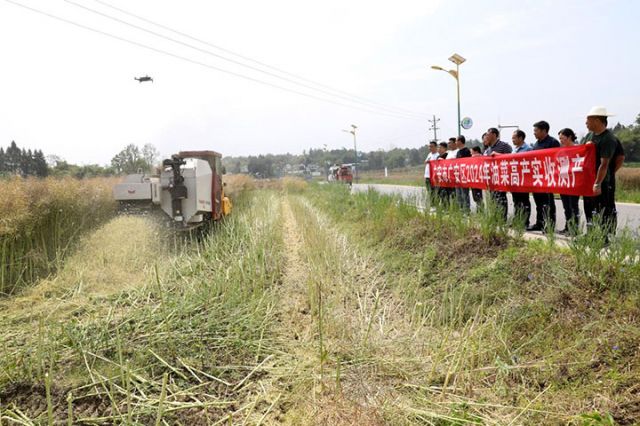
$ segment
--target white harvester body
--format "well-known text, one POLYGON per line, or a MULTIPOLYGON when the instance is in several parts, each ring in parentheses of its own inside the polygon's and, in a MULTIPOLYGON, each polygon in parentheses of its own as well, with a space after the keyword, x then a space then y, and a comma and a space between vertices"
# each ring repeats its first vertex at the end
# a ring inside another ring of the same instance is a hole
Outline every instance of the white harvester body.
POLYGON ((224 195, 222 188, 221 170, 215 171, 216 165, 221 169, 219 159, 220 155, 211 151, 194 151, 180 153, 163 162, 163 168, 159 176, 147 176, 141 173, 127 175, 122 182, 114 186, 113 191, 114 199, 127 206, 158 207, 175 222, 180 222, 183 226, 188 227, 201 224, 208 220, 217 220, 230 211, 230 202, 224 195), (227 203, 227 208, 223 208, 223 203, 227 203))

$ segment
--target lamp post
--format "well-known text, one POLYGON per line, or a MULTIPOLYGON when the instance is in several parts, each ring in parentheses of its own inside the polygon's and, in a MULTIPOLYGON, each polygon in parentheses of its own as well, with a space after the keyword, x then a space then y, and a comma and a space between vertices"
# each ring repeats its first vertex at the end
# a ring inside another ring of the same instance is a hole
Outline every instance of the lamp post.
POLYGON ((459 71, 459 66, 467 60, 458 54, 453 54, 448 60, 456 64, 456 70, 447 70, 439 66, 435 65, 430 67, 435 70, 445 71, 456 79, 457 89, 457 121, 458 135, 462 134, 461 133, 461 123, 460 100, 460 94, 459 71))
POLYGON ((357 166, 358 160, 357 154, 356 139, 356 132, 357 126, 353 124, 351 125, 352 129, 353 130, 341 130, 344 132, 350 133, 353 135, 354 145, 355 162, 354 165, 354 178, 357 182, 358 178, 358 174, 357 176, 358 170, 357 166))

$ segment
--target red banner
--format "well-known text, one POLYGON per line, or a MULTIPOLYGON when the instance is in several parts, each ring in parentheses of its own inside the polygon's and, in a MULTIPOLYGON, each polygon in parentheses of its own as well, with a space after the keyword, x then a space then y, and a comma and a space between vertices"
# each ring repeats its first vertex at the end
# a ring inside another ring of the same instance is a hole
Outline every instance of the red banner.
POLYGON ((531 151, 523 153, 453 159, 429 161, 431 182, 434 187, 464 187, 509 192, 537 192, 592 196, 596 173, 595 166, 595 145, 588 144, 531 151))

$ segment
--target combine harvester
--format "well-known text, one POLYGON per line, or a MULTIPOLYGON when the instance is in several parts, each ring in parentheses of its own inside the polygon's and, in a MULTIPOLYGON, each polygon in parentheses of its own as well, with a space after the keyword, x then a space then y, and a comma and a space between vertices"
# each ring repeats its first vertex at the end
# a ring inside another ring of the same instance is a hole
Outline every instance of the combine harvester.
POLYGON ((343 164, 340 166, 335 165, 329 168, 329 174, 327 178, 329 182, 336 182, 348 184, 350 186, 352 185, 353 181, 352 164, 343 164))
POLYGON ((113 189, 114 199, 119 202, 122 210, 131 212, 146 211, 162 211, 178 229, 189 230, 205 224, 218 221, 231 212, 232 206, 231 201, 225 196, 222 175, 221 154, 213 151, 182 151, 163 161, 160 176, 147 176, 143 172, 127 175, 122 183, 115 185, 113 189))

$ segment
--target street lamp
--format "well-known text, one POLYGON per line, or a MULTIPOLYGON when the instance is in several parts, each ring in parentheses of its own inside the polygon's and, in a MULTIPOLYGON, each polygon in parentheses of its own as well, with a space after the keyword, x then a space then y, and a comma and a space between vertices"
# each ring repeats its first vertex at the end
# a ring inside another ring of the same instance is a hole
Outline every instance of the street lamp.
POLYGON ((354 177, 357 183, 358 178, 357 174, 358 172, 357 167, 358 159, 357 155, 356 138, 356 132, 357 126, 353 124, 351 125, 352 129, 353 130, 346 130, 344 129, 341 131, 353 134, 354 146, 355 161, 354 166, 354 177))
POLYGON ((458 107, 457 121, 458 135, 462 134, 461 133, 461 124, 460 101, 460 95, 459 72, 459 65, 465 62, 467 60, 461 56, 457 54, 453 54, 448 60, 456 64, 456 70, 447 70, 439 66, 435 65, 431 66, 432 69, 446 72, 452 76, 456 79, 457 87, 457 109, 458 107))

